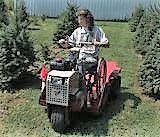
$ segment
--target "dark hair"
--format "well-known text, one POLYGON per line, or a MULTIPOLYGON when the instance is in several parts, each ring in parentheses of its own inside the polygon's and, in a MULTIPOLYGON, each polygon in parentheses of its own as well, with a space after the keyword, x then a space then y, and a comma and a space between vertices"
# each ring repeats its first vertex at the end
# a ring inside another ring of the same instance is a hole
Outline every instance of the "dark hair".
POLYGON ((86 18, 87 20, 89 30, 92 31, 92 30, 94 26, 94 18, 91 12, 87 9, 82 9, 77 12, 77 16, 81 16, 86 18))

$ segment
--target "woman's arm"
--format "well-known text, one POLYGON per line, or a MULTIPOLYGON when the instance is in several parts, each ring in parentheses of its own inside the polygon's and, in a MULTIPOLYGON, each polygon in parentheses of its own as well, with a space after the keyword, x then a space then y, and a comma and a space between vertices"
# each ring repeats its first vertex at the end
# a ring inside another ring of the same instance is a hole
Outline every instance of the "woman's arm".
POLYGON ((73 33, 72 33, 70 37, 68 37, 70 36, 66 37, 66 41, 65 39, 60 39, 58 43, 64 48, 71 48, 76 46, 77 36, 77 28, 76 31, 75 29, 73 33))
POLYGON ((98 39, 98 41, 96 40, 94 44, 98 46, 105 47, 109 47, 110 46, 109 41, 101 27, 97 27, 96 39, 98 39))

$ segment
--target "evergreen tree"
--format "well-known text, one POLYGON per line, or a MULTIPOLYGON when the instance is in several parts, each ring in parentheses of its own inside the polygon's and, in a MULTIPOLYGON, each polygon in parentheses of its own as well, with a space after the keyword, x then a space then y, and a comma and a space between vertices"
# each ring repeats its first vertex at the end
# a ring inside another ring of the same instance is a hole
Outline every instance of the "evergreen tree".
POLYGON ((0 0, 0 28, 3 24, 8 25, 9 21, 8 23, 8 14, 7 7, 4 1, 5 0, 0 0))
POLYGON ((76 13, 78 9, 78 7, 74 5, 68 3, 67 10, 63 13, 65 14, 61 14, 65 17, 62 18, 62 21, 59 25, 58 23, 58 28, 57 32, 54 33, 53 40, 54 43, 57 43, 57 41, 63 38, 64 39, 66 39, 66 37, 71 35, 74 30, 78 27, 78 23, 76 15, 76 13))
POLYGON ((132 14, 130 18, 128 24, 129 22, 129 28, 131 32, 135 32, 137 28, 138 24, 139 25, 141 18, 143 15, 145 11, 142 5, 139 5, 139 6, 135 8, 135 10, 132 14))
POLYGON ((141 50, 146 50, 141 48, 142 47, 141 42, 143 40, 146 33, 148 31, 149 25, 151 21, 149 20, 151 20, 147 13, 145 13, 141 19, 141 20, 138 26, 137 27, 133 40, 133 45, 137 53, 141 54, 144 52, 141 50))
POLYGON ((26 8, 24 4, 22 2, 19 7, 18 5, 18 7, 15 11, 15 17, 17 24, 18 26, 19 24, 19 28, 22 28, 27 29, 27 28, 29 25, 30 24, 29 17, 28 13, 26 12, 26 8))
POLYGON ((24 59, 26 63, 25 64, 26 69, 28 66, 30 66, 28 65, 33 63, 35 59, 35 55, 33 46, 33 42, 30 38, 28 30, 28 27, 30 23, 29 20, 29 16, 26 11, 26 6, 25 8, 24 4, 21 4, 17 10, 16 9, 15 19, 15 23, 18 34, 17 37, 17 41, 20 41, 20 45, 17 45, 17 46, 20 51, 22 56, 22 60, 24 59))
MULTIPOLYGON (((41 62, 46 62, 46 63, 50 60, 51 52, 50 54, 51 50, 50 52, 51 49, 50 49, 48 44, 44 43, 41 43, 39 50, 38 50, 36 55, 36 59, 41 62)), ((52 54, 52 56, 53 56, 53 55, 52 54)))
POLYGON ((19 9, 16 10, 15 15, 15 16, 11 18, 10 23, 8 26, 5 26, 5 29, 1 30, 0 35, 0 78, 1 76, 0 83, 0 89, 5 90, 11 89, 15 80, 16 80, 26 72, 29 66, 30 65, 34 62, 35 56, 33 47, 33 43, 29 36, 29 32, 27 31, 28 17, 24 9, 24 6, 21 5, 19 9))
POLYGON ((143 55, 143 62, 139 70, 139 79, 140 83, 144 88, 147 93, 151 94, 155 94, 159 96, 160 98, 160 15, 160 7, 156 5, 152 6, 151 6, 147 9, 142 17, 140 22, 136 30, 135 36, 134 39, 134 44, 135 50, 139 53, 143 55))
POLYGON ((144 56, 146 54, 150 47, 152 39, 153 39, 155 34, 160 27, 160 19, 158 15, 156 14, 154 13, 156 12, 151 12, 150 7, 146 13, 145 13, 141 19, 139 26, 137 28, 135 35, 134 41, 134 45, 136 52, 144 56))
POLYGON ((155 94, 159 95, 160 98, 160 32, 158 33, 156 33, 155 38, 152 40, 151 47, 147 53, 144 59, 144 61, 140 68, 140 79, 139 79, 142 86, 144 86, 146 91, 147 91, 147 93, 155 94))

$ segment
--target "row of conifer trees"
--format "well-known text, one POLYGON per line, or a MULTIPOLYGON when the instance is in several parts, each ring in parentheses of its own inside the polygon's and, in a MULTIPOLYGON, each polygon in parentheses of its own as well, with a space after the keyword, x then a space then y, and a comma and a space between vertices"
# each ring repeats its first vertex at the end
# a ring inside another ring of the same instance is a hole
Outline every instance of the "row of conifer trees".
POLYGON ((129 21, 129 25, 131 33, 132 32, 134 32, 133 45, 137 53, 142 55, 143 61, 141 65, 140 66, 138 74, 139 74, 139 80, 140 84, 144 87, 145 92, 150 95, 155 95, 160 98, 160 7, 159 3, 154 5, 149 6, 151 7, 145 9, 142 5, 136 8, 131 17, 129 21))

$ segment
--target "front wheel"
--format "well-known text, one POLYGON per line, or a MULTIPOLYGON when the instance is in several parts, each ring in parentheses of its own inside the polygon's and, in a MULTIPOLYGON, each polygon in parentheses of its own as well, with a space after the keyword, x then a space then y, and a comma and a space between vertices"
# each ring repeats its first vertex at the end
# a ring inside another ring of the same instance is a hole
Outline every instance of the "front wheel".
POLYGON ((66 126, 65 123, 65 112, 64 111, 59 109, 54 109, 56 110, 52 110, 51 115, 51 121, 52 127, 55 131, 59 132, 63 132, 66 126))

